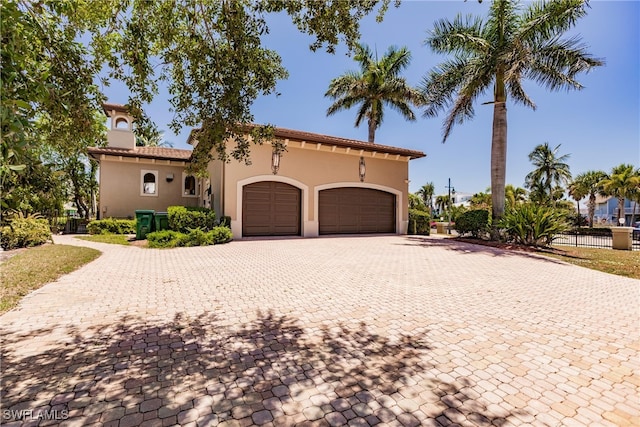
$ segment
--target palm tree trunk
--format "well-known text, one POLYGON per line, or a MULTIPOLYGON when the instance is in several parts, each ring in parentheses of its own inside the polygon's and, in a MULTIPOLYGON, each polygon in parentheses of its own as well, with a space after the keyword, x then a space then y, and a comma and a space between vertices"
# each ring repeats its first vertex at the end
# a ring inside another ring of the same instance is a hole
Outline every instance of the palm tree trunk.
POLYGON ((595 212, 596 197, 595 194, 591 193, 589 197, 588 205, 589 225, 590 228, 593 228, 593 223, 595 212))
POLYGON ((492 215, 494 221, 499 219, 504 215, 505 207, 505 187, 506 165, 507 135, 507 115, 506 102, 497 100, 494 104, 494 110, 492 136, 491 161, 491 182, 492 204, 492 215))
POLYGON ((624 208, 624 198, 620 197, 619 199, 618 197, 618 223, 615 225, 620 225, 620 218, 624 218, 623 210, 624 208))
POLYGON ((368 142, 373 143, 375 139, 376 123, 373 119, 369 119, 368 122, 368 142))

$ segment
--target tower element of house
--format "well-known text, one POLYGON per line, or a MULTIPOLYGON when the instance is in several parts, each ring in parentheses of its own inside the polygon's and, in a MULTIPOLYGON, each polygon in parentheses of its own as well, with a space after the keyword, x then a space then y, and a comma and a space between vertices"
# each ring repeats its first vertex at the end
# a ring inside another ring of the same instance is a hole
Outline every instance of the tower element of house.
POLYGON ((105 113, 110 119, 110 124, 109 129, 107 132, 107 147, 134 150, 136 146, 136 138, 133 132, 133 117, 129 115, 126 106, 118 104, 103 103, 103 109, 105 113))

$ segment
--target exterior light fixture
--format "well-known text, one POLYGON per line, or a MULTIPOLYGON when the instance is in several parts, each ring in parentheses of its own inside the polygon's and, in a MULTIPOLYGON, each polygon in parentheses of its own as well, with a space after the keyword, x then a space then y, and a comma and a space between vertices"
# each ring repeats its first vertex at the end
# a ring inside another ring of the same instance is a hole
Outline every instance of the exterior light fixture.
POLYGON ((364 157, 361 156, 359 162, 359 177, 361 182, 363 182, 365 177, 366 170, 366 166, 365 162, 364 157))
POLYGON ((279 150, 278 150, 275 146, 272 153, 272 159, 271 164, 272 172, 275 176, 278 173, 280 162, 281 155, 279 150))

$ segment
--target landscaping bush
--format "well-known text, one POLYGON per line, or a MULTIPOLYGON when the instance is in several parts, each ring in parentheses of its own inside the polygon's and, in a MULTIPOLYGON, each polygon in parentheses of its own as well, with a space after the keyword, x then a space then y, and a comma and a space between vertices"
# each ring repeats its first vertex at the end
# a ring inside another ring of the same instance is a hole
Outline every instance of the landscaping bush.
POLYGON ((87 225, 87 230, 89 234, 136 234, 136 220, 122 219, 106 218, 106 219, 90 221, 87 225))
POLYGON ((233 236, 231 230, 226 226, 220 226, 212 229, 209 233, 212 237, 214 244, 219 244, 226 243, 232 240, 233 236))
POLYGON ((48 220, 39 218, 28 218, 16 217, 6 226, 0 228, 0 246, 5 250, 42 245, 48 241, 52 241, 51 233, 48 220))
POLYGON ((464 235, 468 233, 471 233, 473 237, 479 237, 481 233, 484 233, 487 229, 489 222, 489 211, 482 209, 477 209, 464 212, 457 219, 455 223, 455 229, 460 235, 464 235))
POLYGON ((519 204, 507 211, 499 223, 499 227, 505 230, 508 239, 517 243, 534 246, 548 246, 557 234, 566 231, 570 228, 566 220, 566 216, 562 211, 545 206, 532 203, 519 204))
POLYGON ((161 231, 147 233, 146 237, 148 242, 148 247, 153 248, 170 248, 174 247, 181 246, 182 237, 186 235, 185 234, 170 230, 163 230, 161 231))
POLYGON ((231 227, 231 217, 229 216, 223 216, 220 218, 219 225, 220 226, 226 227, 230 229, 231 227))
POLYGON ((206 232, 200 229, 192 229, 185 233, 178 232, 171 230, 158 231, 147 234, 148 246, 151 248, 166 248, 183 247, 202 246, 226 243, 232 239, 232 232, 226 227, 215 227, 206 232))
POLYGON ((428 212, 423 211, 415 209, 409 209, 409 229, 407 233, 417 235, 429 235, 431 226, 430 227, 430 222, 431 218, 428 212))
POLYGON ((212 229, 216 226, 216 215, 214 211, 210 209, 201 207, 169 206, 167 210, 168 215, 169 229, 183 233, 187 233, 192 229, 200 228, 204 231, 208 231, 212 229))

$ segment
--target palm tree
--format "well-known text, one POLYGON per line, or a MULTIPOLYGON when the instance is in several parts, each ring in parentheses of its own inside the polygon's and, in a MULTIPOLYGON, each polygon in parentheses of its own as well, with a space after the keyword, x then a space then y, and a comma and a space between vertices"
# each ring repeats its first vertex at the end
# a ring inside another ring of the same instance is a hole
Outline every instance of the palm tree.
POLYGON ((136 146, 147 147, 158 147, 173 148, 173 143, 168 141, 164 139, 165 133, 164 131, 153 131, 150 136, 145 136, 141 134, 136 136, 136 146))
POLYGON ((632 198, 638 190, 640 186, 640 173, 630 164, 621 164, 621 165, 614 167, 611 174, 601 182, 604 194, 618 198, 618 220, 624 217, 623 211, 625 198, 632 198))
POLYGON ((486 192, 481 192, 473 194, 469 201, 472 208, 477 209, 485 209, 491 207, 491 194, 486 192))
POLYGON ((525 177, 525 186, 529 188, 541 188, 543 192, 554 205, 558 194, 562 197, 562 191, 558 191, 556 187, 562 188, 562 184, 568 183, 571 178, 570 168, 566 161, 569 157, 568 154, 560 156, 557 154, 560 147, 560 144, 552 150, 546 142, 535 147, 533 151, 529 154, 529 159, 536 168, 525 177))
POLYGON ((593 221, 595 213, 596 201, 596 197, 598 194, 602 194, 602 187, 601 183, 608 175, 602 171, 587 171, 587 172, 577 175, 569 186, 569 194, 576 200, 580 200, 583 198, 588 196, 588 203, 587 201, 589 227, 593 227, 593 221))
POLYGON ((526 198, 527 191, 523 188, 519 187, 515 187, 508 183, 505 187, 505 202, 507 206, 511 207, 515 207, 516 204, 524 202, 526 198))
POLYGON ((367 45, 361 45, 356 48, 355 60, 360 64, 360 71, 350 71, 343 75, 332 80, 325 95, 336 101, 327 109, 327 116, 332 115, 339 111, 359 105, 355 124, 357 128, 366 117, 368 124, 368 141, 373 143, 375 139, 375 131, 381 124, 383 120, 383 106, 388 106, 400 112, 406 120, 415 121, 416 117, 410 105, 422 105, 422 97, 419 91, 409 86, 404 78, 399 77, 400 72, 410 64, 411 55, 407 48, 390 47, 385 55, 378 61, 367 45))
POLYGON ((433 182, 429 182, 420 188, 416 194, 422 198, 422 200, 428 208, 431 215, 433 207, 433 197, 435 188, 433 182))
POLYGON ((444 211, 450 207, 451 203, 451 198, 447 195, 437 195, 435 201, 436 208, 438 211, 438 215, 442 215, 443 211, 444 211))
POLYGON ((520 12, 515 0, 493 0, 487 19, 459 16, 452 22, 446 19, 436 22, 426 42, 437 53, 454 54, 453 58, 436 67, 424 78, 421 88, 428 103, 423 115, 432 117, 444 110, 449 110, 444 123, 443 142, 447 139, 454 124, 474 117, 474 102, 492 89, 492 98, 488 103, 493 104, 493 122, 491 160, 492 213, 495 220, 504 215, 507 135, 506 101, 508 95, 516 102, 535 109, 535 105, 525 92, 522 84, 524 79, 530 79, 553 91, 564 89, 581 89, 582 85, 575 79, 577 75, 603 63, 586 52, 579 37, 561 38, 586 12, 587 0, 570 0, 539 2, 530 4, 520 12))

